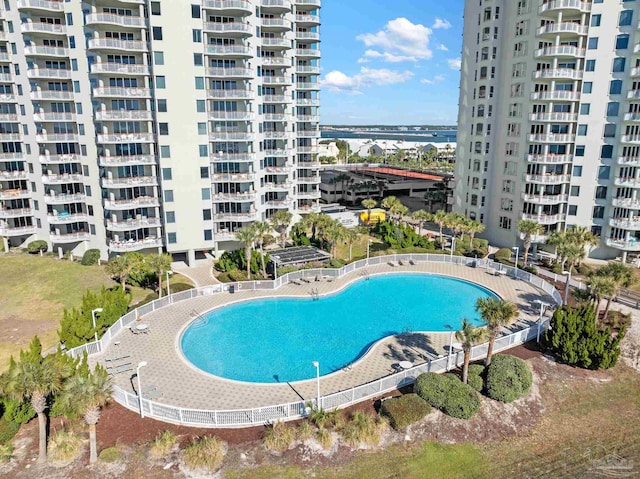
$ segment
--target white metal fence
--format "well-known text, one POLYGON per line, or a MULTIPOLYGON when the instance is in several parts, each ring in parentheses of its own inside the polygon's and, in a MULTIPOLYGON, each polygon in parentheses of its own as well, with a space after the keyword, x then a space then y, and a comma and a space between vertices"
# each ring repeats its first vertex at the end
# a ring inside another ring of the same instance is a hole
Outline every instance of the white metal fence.
MULTIPOLYGON (((101 353, 117 335, 138 317, 173 303, 203 296, 209 296, 223 292, 267 290, 275 290, 290 281, 305 278, 313 279, 319 275, 337 278, 357 270, 362 270, 363 276, 367 274, 366 267, 391 262, 409 262, 449 263, 481 268, 491 268, 533 285, 551 296, 557 305, 562 305, 562 298, 552 285, 542 279, 527 272, 486 260, 476 260, 465 257, 436 254, 401 254, 374 257, 349 264, 339 269, 312 269, 293 272, 272 281, 255 281, 221 284, 175 293, 170 296, 158 299, 124 315, 108 329, 100 340, 71 349, 67 352, 75 357, 83 355, 85 351, 90 355, 101 353)), ((263 424, 274 421, 296 419, 306 415, 306 406, 303 401, 273 406, 239 410, 203 410, 177 407, 142 398, 142 407, 146 416, 170 423, 201 427, 243 427, 263 424)), ((449 358, 443 357, 353 388, 324 396, 321 400, 321 406, 326 409, 344 407, 413 383, 418 375, 425 372, 447 372, 449 358)), ((545 324, 528 328, 497 338, 494 347, 495 353, 524 343, 536 338, 539 326, 545 328, 545 324)), ((139 411, 140 405, 138 396, 115 385, 113 397, 120 404, 134 411, 139 411)), ((470 359, 477 360, 486 357, 488 343, 473 347, 470 359)), ((451 367, 455 368, 463 362, 462 351, 452 355, 451 367)))

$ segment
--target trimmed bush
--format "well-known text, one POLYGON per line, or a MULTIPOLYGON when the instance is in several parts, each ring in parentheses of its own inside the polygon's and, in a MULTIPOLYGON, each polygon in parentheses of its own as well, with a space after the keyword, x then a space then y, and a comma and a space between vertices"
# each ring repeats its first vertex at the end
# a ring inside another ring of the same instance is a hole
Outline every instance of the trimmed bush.
POLYGON ((234 269, 236 270, 231 270, 223 273, 219 275, 217 279, 221 282, 226 283, 232 282, 247 281, 248 279, 245 271, 234 269))
POLYGON ((82 452, 82 439, 76 434, 74 432, 61 429, 49 439, 48 448, 48 454, 50 459, 55 462, 70 462, 76 459, 82 452))
POLYGON ((0 444, 0 463, 4 463, 8 462, 12 459, 13 455, 13 452, 14 448, 12 444, 0 444))
POLYGON ((179 438, 172 432, 167 430, 162 433, 156 437, 150 447, 150 456, 156 459, 161 459, 165 457, 170 453, 179 438))
POLYGON ((478 392, 482 392, 484 388, 484 366, 479 364, 470 364, 468 371, 468 385, 478 392))
POLYGON ((191 468, 203 468, 212 471, 218 468, 222 463, 225 453, 225 443, 216 437, 205 436, 192 442, 184 451, 183 456, 186 465, 191 468))
POLYGON ((110 447, 102 450, 98 456, 100 461, 107 463, 112 463, 118 461, 120 458, 120 450, 116 447, 110 447))
POLYGON ((340 432, 346 443, 353 447, 357 447, 363 443, 373 446, 379 445, 381 433, 387 426, 387 422, 379 416, 360 411, 356 411, 345 425, 341 428, 340 432))
POLYGON ((499 262, 504 261, 510 261, 511 257, 511 250, 508 248, 502 248, 495 252, 494 256, 495 260, 499 262))
POLYGON ((284 452, 291 446, 296 439, 296 429, 292 426, 279 421, 277 421, 266 428, 264 434, 264 445, 266 449, 277 452, 284 452))
POLYGON ((81 261, 81 265, 87 266, 94 265, 98 265, 100 258, 100 249, 88 249, 84 254, 81 261))
POLYGON ((27 247, 27 251, 32 254, 41 253, 45 253, 48 249, 48 245, 46 241, 42 240, 37 240, 29 243, 27 247))
POLYGON ((388 399, 382 403, 380 412, 389 419, 390 426, 397 430, 404 428, 420 420, 431 412, 431 406, 424 400, 413 392, 412 394, 407 394, 397 398, 388 399))
POLYGON ((453 417, 464 419, 469 419, 476 414, 480 406, 480 399, 478 393, 470 386, 461 382, 458 377, 452 374, 441 375, 434 373, 422 373, 416 380, 414 384, 414 391, 424 400, 444 413, 453 417))
POLYGON ((19 430, 20 428, 20 424, 7 420, 3 418, 0 418, 0 444, 4 443, 12 439, 19 430))
POLYGON ((522 360, 516 357, 508 355, 493 355, 491 363, 487 368, 486 377, 486 388, 487 396, 495 400, 507 403, 515 400, 525 395, 529 392, 532 382, 532 374, 528 365, 522 360))

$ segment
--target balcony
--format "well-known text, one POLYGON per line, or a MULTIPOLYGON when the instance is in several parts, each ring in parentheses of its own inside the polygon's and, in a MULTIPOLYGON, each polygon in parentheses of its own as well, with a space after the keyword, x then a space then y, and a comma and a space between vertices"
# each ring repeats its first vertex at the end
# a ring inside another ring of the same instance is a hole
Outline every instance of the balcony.
POLYGON ((12 94, 8 94, 4 93, 6 94, 0 94, 0 103, 13 103, 17 102, 16 96, 12 94))
POLYGON ((550 225, 559 223, 564 222, 566 218, 566 214, 553 214, 549 215, 545 214, 531 214, 521 213, 521 219, 534 221, 542 225, 550 225))
POLYGON ((4 208, 0 208, 0 218, 6 219, 22 217, 33 216, 34 210, 31 208, 18 208, 12 209, 4 208))
POLYGON ((85 18, 86 25, 104 24, 117 25, 123 27, 146 28, 145 17, 133 16, 119 15, 107 13, 92 13, 86 15, 85 18))
POLYGON ((578 0, 554 0, 543 4, 539 8, 539 13, 551 12, 556 13, 560 10, 575 10, 582 13, 587 13, 591 11, 591 3, 589 2, 578 0))
POLYGON ((71 91, 55 90, 38 90, 30 92, 30 96, 31 100, 73 100, 75 94, 71 91))
POLYGON ((225 78, 252 78, 254 74, 252 69, 248 68, 222 68, 214 67, 212 68, 206 68, 205 72, 206 76, 212 77, 225 78))
POLYGON ((214 232, 214 240, 217 241, 236 241, 236 236, 234 232, 227 231, 223 230, 224 231, 214 232))
POLYGON ((78 232, 66 233, 51 233, 49 237, 51 242, 55 244, 67 244, 90 240, 92 235, 87 231, 76 231, 78 232))
POLYGON ((218 99, 252 99, 254 95, 253 91, 249 89, 215 89, 211 90, 207 90, 207 98, 218 99))
POLYGON ((0 52, 0 62, 11 62, 11 60, 8 53, 6 52, 0 52))
POLYGON ((117 121, 126 120, 149 121, 153 120, 152 112, 147 110, 98 110, 95 114, 95 119, 98 121, 117 121))
POLYGON ((555 57, 574 58, 584 58, 586 51, 584 48, 579 48, 574 46, 568 45, 562 45, 560 46, 555 46, 547 47, 536 50, 535 54, 535 58, 555 57))
POLYGON ((220 213, 215 213, 213 216, 213 220, 219 222, 233 221, 234 222, 248 222, 257 221, 258 217, 257 212, 222 212, 220 213))
POLYGON ((20 122, 19 118, 17 114, 9 113, 0 113, 0 122, 20 122))
POLYGON ((296 105, 299 106, 319 107, 319 99, 311 98, 297 98, 296 101, 296 105))
POLYGON ((295 33, 295 37, 297 41, 320 41, 320 34, 317 32, 310 32, 296 31, 295 33))
POLYGON ((300 25, 319 25, 320 23, 320 18, 318 15, 304 14, 299 14, 295 16, 296 23, 300 25))
POLYGON ((144 196, 135 198, 114 200, 116 199, 108 199, 104 201, 104 209, 115 211, 120 210, 126 210, 144 207, 160 207, 160 201, 158 197, 144 196))
POLYGON ((157 161, 155 155, 136 155, 132 156, 99 156, 99 166, 111 166, 134 165, 145 165, 156 164, 157 161))
POLYGON ((296 194, 297 198, 302 199, 316 199, 320 198, 320 191, 318 190, 319 191, 314 191, 300 192, 300 191, 296 194))
POLYGON ((559 23, 551 23, 538 28, 537 33, 538 36, 548 35, 565 34, 563 33, 578 35, 587 35, 588 29, 587 25, 581 25, 577 23, 571 22, 561 22, 559 23))
POLYGON ((61 164, 76 163, 80 162, 80 157, 74 154, 60 155, 51 155, 48 154, 44 155, 40 155, 39 158, 40 163, 45 164, 61 164))
POLYGON ((263 94, 262 99, 264 103, 288 103, 292 102, 292 100, 290 96, 284 95, 264 95, 263 94))
POLYGON ((104 144, 138 143, 152 143, 155 141, 155 137, 153 133, 125 133, 119 134, 98 134, 96 138, 97 143, 104 144))
POLYGON ((261 57, 262 64, 268 66, 283 67, 287 68, 292 66, 292 59, 285 57, 261 57))
POLYGON ((291 85, 293 80, 289 77, 285 76, 263 76, 262 81, 264 85, 291 85))
POLYGON ((88 49, 91 50, 96 49, 115 50, 119 50, 135 52, 144 52, 148 50, 147 42, 136 40, 128 41, 112 38, 94 38, 88 40, 88 49))
POLYGON ((252 26, 248 23, 238 22, 220 23, 216 22, 205 22, 203 30, 206 32, 210 32, 218 34, 221 33, 225 33, 244 34, 251 35, 253 30, 252 26))
POLYGON ((264 205, 268 208, 277 209, 281 209, 290 208, 294 201, 293 198, 286 198, 282 199, 277 199, 265 201, 264 205))
POLYGON ((0 226, 0 236, 7 237, 15 237, 31 235, 36 234, 36 226, 21 226, 17 227, 7 226, 0 226))
POLYGON ((9 73, 1 73, 0 76, 0 82, 4 82, 9 83, 13 82, 13 79, 11 74, 9 73))
POLYGON ((308 48, 307 49, 303 48, 297 48, 295 51, 295 55, 298 57, 321 58, 321 54, 320 50, 308 48))
POLYGON ((135 177, 111 178, 102 178, 101 181, 102 186, 106 188, 125 188, 145 186, 156 186, 158 183, 158 178, 155 176, 139 176, 135 177))
POLYGON ((571 179, 571 175, 560 175, 552 174, 542 175, 538 175, 527 174, 525 177, 525 181, 539 184, 558 185, 566 183, 569 183, 571 179))
POLYGON ((251 132, 215 132, 209 134, 209 141, 251 141, 255 138, 255 134, 251 132))
POLYGON ((24 47, 24 54, 28 56, 34 56, 57 57, 69 57, 69 49, 60 47, 56 47, 33 45, 29 45, 24 47))
POLYGON ((286 30, 291 30, 292 26, 290 21, 280 18, 261 18, 260 21, 263 30, 275 30, 279 31, 286 30))
POLYGON ((251 182, 257 179, 257 174, 253 172, 245 172, 243 173, 215 173, 211 174, 212 183, 221 182, 237 182, 235 183, 251 182))
POLYGON ((290 191, 293 187, 294 186, 293 182, 287 181, 283 182, 277 183, 265 183, 264 186, 265 191, 271 192, 286 191, 290 191))
POLYGON ((155 237, 148 237, 144 239, 136 241, 136 240, 111 241, 109 244, 109 250, 112 252, 121 252, 136 251, 151 248, 161 248, 163 245, 163 240, 155 237))
POLYGON ((212 201, 215 202, 238 202, 236 203, 252 202, 256 200, 257 195, 255 191, 247 191, 249 192, 227 193, 216 193, 212 194, 212 201))
POLYGON ((61 69, 35 68, 31 68, 27 70, 27 77, 35 79, 71 79, 71 70, 61 69))
POLYGON ((578 118, 578 114, 568 113, 534 113, 529 116, 529 120, 536 122, 576 122, 578 118))
POLYGON ((292 41, 284 38, 277 38, 261 37, 260 40, 263 48, 269 48, 274 49, 272 48, 283 49, 292 49, 292 41))
POLYGON ((255 116, 253 112, 243 111, 217 111, 209 111, 208 116, 209 120, 218 121, 249 121, 254 120, 255 116))
POLYGON ((263 117, 262 117, 264 121, 277 122, 283 122, 291 119, 293 118, 289 115, 285 113, 268 113, 263 115, 263 117))
POLYGON ((617 159, 617 163, 618 165, 627 166, 640 166, 640 157, 632 156, 619 156, 617 159))
POLYGON ((49 224, 66 224, 80 222, 89 222, 89 216, 85 213, 77 213, 59 212, 61 213, 56 212, 56 214, 47 214, 47 220, 49 224))
POLYGON ((264 153, 265 157, 272 157, 277 158, 288 157, 294 154, 294 150, 282 149, 271 149, 267 150, 264 150, 264 153))
POLYGON ((550 164, 558 164, 571 163, 573 159, 573 155, 559 155, 543 154, 538 155, 527 155, 527 161, 531 163, 550 164))
POLYGON ((291 2, 288 0, 261 0, 259 5, 263 8, 276 10, 287 11, 291 10, 291 2))
POLYGON ((44 200, 46 204, 56 205, 60 204, 64 204, 74 202, 83 202, 86 198, 85 194, 81 193, 75 193, 69 194, 52 192, 52 193, 45 195, 44 200))
POLYGON ((627 94, 627 99, 640 99, 640 90, 629 90, 627 94))
POLYGON ((206 45, 206 53, 210 55, 223 56, 235 56, 246 57, 248 58, 253 56, 253 49, 249 47, 241 45, 206 45))
POLYGON ((622 135, 620 141, 623 143, 640 144, 640 135, 622 135))
POLYGON ((614 184, 617 186, 633 188, 640 188, 640 179, 634 178, 625 177, 621 177, 614 180, 614 184))
POLYGON ((96 97, 112 97, 135 98, 150 98, 152 94, 151 90, 147 88, 141 88, 131 87, 127 88, 123 87, 99 87, 93 89, 93 95, 96 97))
POLYGON ((229 14, 238 13, 244 16, 253 13, 254 9, 253 5, 247 1, 243 0, 203 0, 203 9, 222 11, 229 14))
POLYGON ((298 176, 297 181, 297 183, 302 184, 320 184, 321 180, 320 176, 310 176, 308 177, 298 176))
POLYGON ((318 154, 319 152, 319 147, 317 146, 301 146, 297 147, 297 153, 312 154, 318 154))
POLYGON ((43 184, 58 184, 79 183, 83 183, 83 175, 80 173, 75 173, 55 174, 47 174, 42 176, 42 180, 43 184))
POLYGON ((118 221, 107 220, 106 225, 107 230, 112 231, 129 231, 138 229, 143 228, 154 227, 158 227, 162 226, 160 218, 154 217, 147 218, 143 217, 133 219, 118 221))
POLYGON ((296 82, 295 86, 297 90, 320 90, 320 87, 318 83, 308 82, 296 82))
POLYGON ((63 1, 32 0, 18 0, 18 9, 29 9, 42 10, 56 12, 63 12, 63 1))
POLYGON ((18 170, 16 171, 0 171, 0 180, 4 181, 15 180, 25 180, 29 177, 27 171, 23 170, 18 170))
POLYGON ((21 141, 21 134, 19 133, 0 133, 0 142, 15 141, 21 141))
POLYGON ((308 6, 316 8, 320 8, 321 6, 321 0, 293 0, 295 1, 293 3, 297 6, 308 6))
POLYGON ((575 140, 575 135, 571 134, 533 134, 529 136, 529 141, 539 143, 573 143, 575 140))
POLYGON ((33 115, 35 121, 40 122, 76 122, 76 114, 68 112, 59 113, 55 112, 38 112, 33 115))
POLYGON ((296 65, 295 70, 296 74, 310 74, 319 75, 320 73, 320 67, 318 66, 304 65, 296 65))
POLYGON ((297 130, 295 134, 297 138, 313 138, 320 137, 320 131, 318 130, 297 130))
POLYGON ((266 166, 264 167, 264 171, 270 174, 287 174, 293 171, 294 167, 292 166, 284 165, 282 166, 266 166))
POLYGON ((132 64, 110 63, 95 63, 90 66, 90 72, 93 74, 110 74, 114 73, 126 75, 149 75, 150 71, 148 66, 143 64, 132 64))
POLYGON ((613 227, 630 230, 640 230, 640 217, 636 216, 631 218, 613 218, 609 219, 609 225, 613 227))
POLYGON ((238 162, 251 162, 255 161, 255 153, 232 153, 212 154, 210 157, 210 161, 218 163, 225 162, 233 163, 238 162))
POLYGON ((535 195, 523 193, 522 195, 522 199, 527 202, 534 204, 545 205, 553 205, 562 203, 566 203, 568 200, 568 195, 544 195, 546 194, 535 195))
POLYGON ((39 143, 45 143, 68 142, 78 142, 79 136, 75 133, 40 133, 36 135, 36 141, 39 143))
POLYGON ((20 25, 21 33, 34 33, 55 34, 66 35, 67 32, 66 25, 35 22, 25 22, 20 25))
POLYGON ((635 238, 628 240, 610 238, 606 238, 606 244, 607 246, 625 251, 640 251, 640 241, 636 241, 635 238))

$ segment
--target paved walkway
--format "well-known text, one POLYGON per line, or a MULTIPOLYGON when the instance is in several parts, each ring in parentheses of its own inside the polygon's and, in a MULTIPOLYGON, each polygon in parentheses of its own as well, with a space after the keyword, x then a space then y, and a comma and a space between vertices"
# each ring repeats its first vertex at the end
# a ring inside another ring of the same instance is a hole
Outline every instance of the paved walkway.
POLYGON ((213 259, 201 259, 195 261, 195 266, 189 267, 185 262, 176 262, 172 263, 172 270, 190 279, 196 288, 208 286, 213 284, 217 284, 220 282, 212 275, 213 259))
MULTIPOLYGON (((163 393, 158 402, 183 407, 220 410, 258 407, 312 399, 316 393, 315 379, 291 384, 258 384, 234 382, 207 375, 185 361, 179 354, 177 336, 183 327, 192 320, 190 313, 194 310, 202 313, 233 301, 270 296, 296 296, 308 298, 311 288, 317 288, 321 295, 333 292, 360 278, 363 269, 348 274, 332 282, 324 281, 298 285, 286 284, 276 291, 239 291, 234 294, 224 293, 180 302, 145 315, 142 320, 150 325, 151 333, 135 335, 125 330, 114 340, 120 344, 111 346, 102 354, 91 359, 105 364, 103 358, 110 356, 116 351, 129 354, 134 365, 143 360, 149 362, 142 375, 144 386, 153 384, 163 393)), ((341 391, 391 374, 399 361, 406 360, 419 364, 429 356, 446 354, 450 333, 433 333, 426 335, 414 333, 385 339, 377 344, 369 353, 350 368, 322 377, 321 381, 323 395, 341 391)), ((396 266, 380 265, 369 267, 367 271, 371 274, 391 272, 414 271, 442 274, 483 284, 505 299, 518 304, 524 321, 536 322, 538 309, 531 302, 539 298, 552 303, 551 298, 527 283, 502 276, 498 277, 488 274, 486 270, 451 264, 419 263, 414 266, 396 266)), ((134 391, 135 377, 129 372, 115 376, 116 384, 130 391, 134 391)))

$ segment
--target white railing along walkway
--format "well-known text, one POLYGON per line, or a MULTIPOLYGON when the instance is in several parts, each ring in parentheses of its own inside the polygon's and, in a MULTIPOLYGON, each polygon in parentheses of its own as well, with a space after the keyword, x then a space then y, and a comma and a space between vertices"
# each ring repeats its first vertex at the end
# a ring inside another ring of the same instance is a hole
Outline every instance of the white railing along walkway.
MULTIPOLYGON (((318 275, 339 278, 356 270, 390 262, 447 263, 495 269, 535 286, 551 296, 557 305, 562 305, 562 298, 554 287, 542 279, 527 272, 487 260, 476 260, 465 257, 436 254, 400 254, 374 257, 349 264, 339 269, 311 269, 292 272, 274 280, 219 284, 180 292, 159 299, 138 308, 123 316, 107 330, 100 340, 71 349, 67 352, 75 357, 83 355, 85 351, 90 355, 97 354, 104 350, 118 334, 138 317, 174 303, 203 296, 209 296, 223 292, 237 291, 275 290, 292 280, 303 278, 314 278, 318 275)), ((177 407, 142 398, 142 407, 146 416, 170 423, 201 427, 243 427, 268 423, 273 421, 298 419, 307 415, 307 408, 304 401, 265 407, 237 410, 203 410, 177 407)), ((323 396, 320 405, 325 409, 345 407, 413 383, 417 376, 425 372, 445 372, 463 363, 463 352, 453 354, 450 368, 448 357, 440 358, 350 389, 323 396)), ((546 322, 496 339, 493 352, 498 352, 527 342, 536 338, 539 328, 547 326, 546 322)), ((139 396, 114 385, 113 398, 122 405, 137 412, 140 407, 139 396)), ((481 344, 471 350, 471 361, 486 357, 488 344, 481 344)))

